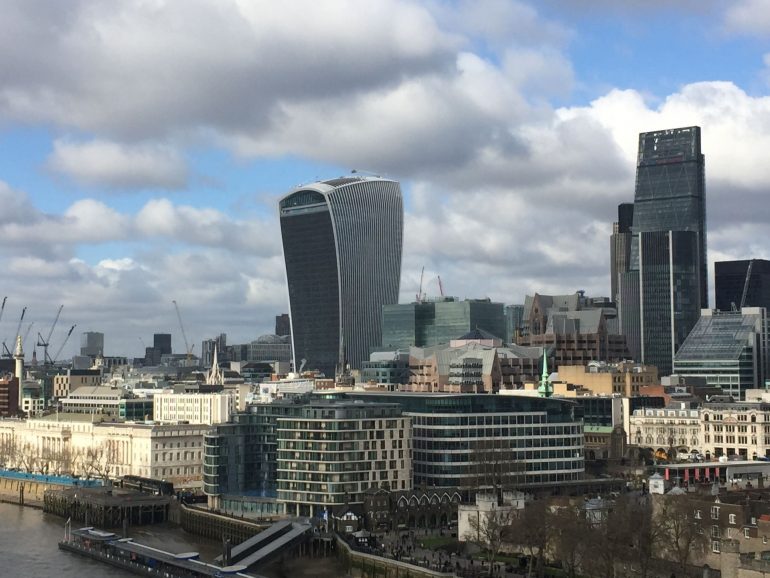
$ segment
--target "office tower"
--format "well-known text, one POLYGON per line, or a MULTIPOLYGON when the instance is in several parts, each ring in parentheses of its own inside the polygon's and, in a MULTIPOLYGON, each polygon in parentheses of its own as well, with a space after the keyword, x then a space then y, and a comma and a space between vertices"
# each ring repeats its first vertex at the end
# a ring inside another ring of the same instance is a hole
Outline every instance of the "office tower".
POLYGON ((632 229, 634 233, 676 231, 692 231, 698 234, 698 252, 696 256, 699 267, 700 300, 701 308, 708 308, 706 230, 705 161, 701 149, 700 127, 695 126, 684 128, 659 131, 640 134, 632 229))
POLYGON ((613 224, 613 233, 611 237, 611 289, 610 298, 617 303, 619 298, 619 275, 627 272, 630 260, 631 248, 631 230, 633 219, 633 213, 634 207, 633 203, 623 203, 618 206, 618 221, 613 224))
POLYGON ((378 178, 353 176, 301 186, 281 199, 279 204, 281 231, 287 278, 293 354, 295 369, 318 370, 329 376, 348 365, 356 369, 368 358, 370 349, 380 343, 382 306, 397 303, 399 291, 403 232, 403 203, 398 182, 378 178))
POLYGON ((503 340, 507 343, 516 343, 522 327, 524 312, 524 304, 505 305, 506 333, 503 340))
POLYGON ((83 332, 81 336, 81 343, 80 354, 85 356, 96 357, 103 354, 104 348, 104 334, 100 332, 83 332))
POLYGON ((214 360, 214 353, 216 350, 219 363, 221 361, 230 361, 227 350, 227 335, 223 333, 212 339, 203 340, 201 347, 201 363, 203 367, 211 367, 214 360))
POLYGON ((288 314, 282 314, 276 316, 275 321, 275 335, 280 336, 289 336, 291 333, 291 328, 289 316, 288 314))
POLYGON ((473 330, 482 330, 502 340, 506 331, 506 322, 503 303, 492 303, 490 299, 473 299, 458 301, 451 297, 447 297, 440 300, 388 305, 382 307, 382 334, 381 345, 386 348, 429 347, 448 344, 452 340, 458 339, 473 330))
POLYGON ((158 356, 172 353, 171 334, 154 334, 153 339, 153 348, 158 352, 158 356))
POLYGON ((737 400, 745 400, 745 390, 764 388, 765 381, 769 374, 768 341, 770 337, 768 330, 767 309, 758 307, 747 307, 738 311, 703 310, 697 323, 675 356, 674 367, 676 374, 688 377, 704 377, 708 386, 721 387, 725 394, 731 395, 737 400))
POLYGON ((715 307, 721 311, 729 311, 743 307, 763 307, 770 310, 770 261, 762 259, 752 259, 750 260, 724 261, 715 263, 715 307))
POLYGON ((627 271, 617 273, 620 324, 632 355, 637 360, 657 367, 661 376, 671 374, 674 355, 697 321, 701 308, 707 308, 707 278, 704 157, 701 152, 699 127, 687 127, 640 134, 630 254, 627 271))

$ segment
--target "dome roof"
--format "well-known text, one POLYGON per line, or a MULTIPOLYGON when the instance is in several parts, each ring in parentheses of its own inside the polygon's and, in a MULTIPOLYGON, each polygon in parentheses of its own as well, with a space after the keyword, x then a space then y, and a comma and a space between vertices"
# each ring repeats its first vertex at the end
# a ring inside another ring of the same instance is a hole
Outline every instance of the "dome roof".
POLYGON ((279 336, 274 334, 267 334, 261 336, 257 338, 256 342, 262 344, 280 344, 285 341, 279 336))

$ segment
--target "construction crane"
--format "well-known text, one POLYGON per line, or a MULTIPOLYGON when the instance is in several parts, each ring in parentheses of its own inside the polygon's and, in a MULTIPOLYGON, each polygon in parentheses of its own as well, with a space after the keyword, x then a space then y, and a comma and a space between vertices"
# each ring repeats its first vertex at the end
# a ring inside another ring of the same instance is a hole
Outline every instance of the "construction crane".
POLYGON ((51 363, 53 366, 64 348, 70 337, 77 325, 73 325, 69 330, 64 340, 54 356, 53 357, 51 363))
POLYGON ((178 319, 184 342, 185 345, 186 357, 188 361, 192 359, 192 347, 188 343, 179 308, 176 300, 171 300, 174 305, 178 319))
POLYGON ((743 309, 747 297, 750 281, 750 277, 752 269, 754 263, 754 259, 751 259, 748 264, 746 276, 740 303, 739 309, 743 309))
POLYGON ((444 292, 442 282, 440 276, 440 275, 437 276, 439 289, 440 293, 440 295, 443 299, 444 295, 444 292))
POLYGON ((44 359, 43 357, 44 364, 49 362, 48 349, 50 342, 51 337, 53 333, 55 327, 59 319, 63 306, 62 304, 58 310, 54 320, 48 333, 46 338, 44 340, 39 332, 37 346, 43 347, 44 353, 44 359))
POLYGON ((24 336, 22 340, 22 348, 26 342, 30 332, 31 332, 33 325, 34 327, 34 322, 31 322, 27 327, 24 336))
POLYGON ((28 307, 24 307, 21 314, 20 319, 15 332, 13 335, 13 340, 15 344, 16 339, 21 336, 21 328, 22 324, 27 308, 28 307))
POLYGON ((419 287, 418 288, 418 292, 416 295, 416 302, 421 304, 422 300, 422 290, 423 286, 424 274, 425 267, 423 266, 421 271, 419 287))
MULTIPOLYGON (((5 307, 6 302, 7 300, 7 296, 5 296, 2 301, 2 305, 0 305, 0 321, 2 321, 3 314, 5 307)), ((5 352, 8 352, 8 357, 10 357, 10 352, 9 352, 5 341, 2 341, 2 346, 5 352)), ((6 354, 2 352, 0 352, 0 356, 5 356, 6 354)))

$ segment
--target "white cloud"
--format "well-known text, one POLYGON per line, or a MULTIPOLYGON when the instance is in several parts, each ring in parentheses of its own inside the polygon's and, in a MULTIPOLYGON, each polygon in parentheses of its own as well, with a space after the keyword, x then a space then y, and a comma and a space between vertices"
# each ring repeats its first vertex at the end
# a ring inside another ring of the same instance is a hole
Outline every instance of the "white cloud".
POLYGON ((185 162, 178 152, 167 146, 150 144, 129 146, 101 140, 85 142, 76 142, 65 140, 55 140, 54 149, 48 160, 49 167, 85 186, 112 189, 180 189, 186 187, 188 180, 188 172, 185 162))

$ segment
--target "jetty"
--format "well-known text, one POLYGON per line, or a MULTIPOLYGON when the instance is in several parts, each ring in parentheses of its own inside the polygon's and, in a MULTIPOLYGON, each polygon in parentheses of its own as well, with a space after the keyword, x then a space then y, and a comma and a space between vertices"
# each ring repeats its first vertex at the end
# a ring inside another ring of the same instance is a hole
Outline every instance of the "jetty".
POLYGON ((227 577, 248 578, 265 578, 258 575, 245 572, 247 567, 242 565, 218 566, 201 561, 197 552, 190 552, 175 554, 135 542, 130 538, 122 538, 117 534, 89 527, 71 529, 69 521, 65 528, 65 538, 57 544, 60 549, 97 560, 140 576, 146 576, 172 578, 223 578, 227 577))

